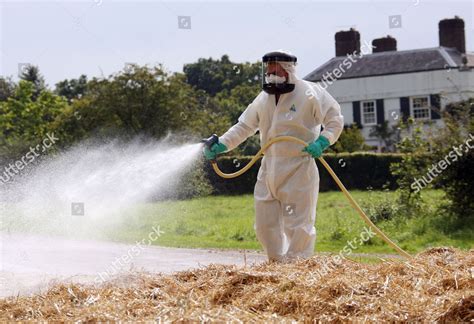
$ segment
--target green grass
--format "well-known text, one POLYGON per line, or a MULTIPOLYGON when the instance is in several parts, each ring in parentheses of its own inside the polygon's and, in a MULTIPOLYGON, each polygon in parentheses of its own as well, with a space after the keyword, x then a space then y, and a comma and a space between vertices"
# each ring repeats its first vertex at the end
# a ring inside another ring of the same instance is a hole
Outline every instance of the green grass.
MULTIPOLYGON (((249 249, 261 249, 260 245, 256 239, 253 227, 254 219, 253 198, 250 194, 241 196, 224 196, 200 198, 191 200, 155 203, 143 205, 126 217, 126 221, 109 233, 108 237, 119 241, 134 242, 147 236, 153 226, 158 226, 164 232, 153 244, 164 246, 202 248, 249 249)), ((340 192, 320 193, 318 204, 316 225, 317 233, 316 251, 338 252, 351 240, 358 238, 365 225, 340 192)), ((444 234, 430 225, 430 219, 426 217, 408 217, 402 221, 396 219, 377 223, 383 231, 403 248, 411 252, 417 252, 432 246, 451 246, 467 249, 474 246, 474 236, 472 230, 464 230, 451 235, 444 234)), ((381 240, 374 238, 361 245, 355 245, 354 253, 394 253, 394 251, 381 240)), ((394 192, 369 192, 353 191, 353 195, 360 204, 369 201, 376 203, 384 199, 396 197, 394 192)), ((442 200, 443 192, 438 190, 425 190, 423 197, 433 208, 442 200)))
MULTIPOLYGON (((132 243, 146 239, 154 226, 165 232, 151 244, 174 247, 240 249, 262 249, 254 233, 254 211, 252 194, 241 196, 213 196, 181 201, 171 201, 143 204, 117 217, 98 220, 73 217, 61 217, 52 219, 48 226, 43 226, 24 217, 17 214, 10 207, 11 215, 3 217, 0 231, 28 231, 38 233, 45 232, 72 237, 99 238, 115 241, 132 243)), ((317 233, 316 251, 338 252, 351 241, 359 237, 365 225, 341 192, 320 193, 318 204, 316 225, 317 233)), ((434 246, 451 246, 467 249, 474 247, 474 234, 472 228, 465 228, 449 235, 433 227, 433 216, 407 215, 404 217, 376 223, 389 237, 404 249, 412 253, 434 246)), ((395 197, 395 192, 369 191, 353 191, 353 196, 362 206, 367 205, 377 206, 395 197)), ((354 253, 394 253, 396 252, 379 238, 373 238, 363 244, 355 244, 354 253)), ((423 190, 423 198, 429 207, 425 210, 424 215, 434 215, 435 207, 442 202, 443 192, 439 190, 423 190)))

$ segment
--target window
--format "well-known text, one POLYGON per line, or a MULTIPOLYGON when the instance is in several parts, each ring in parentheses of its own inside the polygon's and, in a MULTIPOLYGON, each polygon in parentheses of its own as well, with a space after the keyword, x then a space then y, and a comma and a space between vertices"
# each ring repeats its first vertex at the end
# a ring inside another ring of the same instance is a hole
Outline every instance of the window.
POLYGON ((362 102, 362 123, 365 125, 375 125, 377 120, 376 115, 375 101, 366 101, 362 102))
POLYGON ((427 96, 422 96, 420 97, 415 97, 411 98, 412 110, 412 116, 413 116, 415 120, 429 120, 431 117, 431 112, 430 108, 429 97, 427 96))

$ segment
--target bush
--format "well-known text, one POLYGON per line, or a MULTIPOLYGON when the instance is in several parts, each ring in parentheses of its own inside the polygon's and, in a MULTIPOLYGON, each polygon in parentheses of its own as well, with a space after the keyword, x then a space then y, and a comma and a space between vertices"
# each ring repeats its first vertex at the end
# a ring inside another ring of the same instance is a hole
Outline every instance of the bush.
POLYGON ((390 168, 393 174, 397 176, 399 199, 398 203, 401 209, 403 214, 408 215, 418 214, 422 209, 421 189, 414 186, 414 181, 425 174, 429 163, 429 146, 422 137, 422 132, 420 127, 416 127, 411 130, 413 121, 406 124, 401 124, 401 127, 408 130, 409 135, 396 145, 399 150, 403 155, 402 160, 391 164, 390 168))
POLYGON ((337 153, 344 152, 348 152, 350 153, 358 151, 366 151, 371 148, 365 144, 365 139, 360 129, 355 123, 350 126, 344 126, 344 130, 338 140, 329 150, 337 153))
POLYGON ((347 228, 342 225, 339 217, 339 213, 336 213, 334 223, 334 228, 331 234, 330 235, 330 240, 335 241, 341 241, 345 238, 347 237, 348 233, 347 228))
POLYGON ((379 198, 375 200, 369 196, 369 200, 362 203, 362 208, 365 212, 371 221, 375 224, 385 221, 391 220, 399 216, 400 207, 397 201, 390 199, 386 198, 380 199, 379 198))
MULTIPOLYGON (((469 147, 466 142, 470 138, 474 137, 474 98, 448 106, 443 116, 445 127, 437 131, 432 142, 433 152, 433 158, 431 162, 437 164, 455 151, 458 160, 452 162, 437 178, 437 184, 444 189, 449 202, 445 204, 439 211, 439 219, 444 230, 460 229, 467 226, 474 229, 474 201, 472 193, 474 192, 474 173, 472 172, 474 165, 474 149, 469 147), (461 156, 456 152, 455 148, 460 152, 461 156)), ((473 140, 470 145, 474 144, 473 140)))
POLYGON ((397 176, 399 199, 400 214, 407 216, 412 215, 422 216, 430 215, 433 222, 445 232, 452 232, 466 227, 474 228, 474 201, 472 194, 474 190, 474 175, 472 171, 474 164, 474 152, 466 141, 474 135, 474 97, 466 101, 449 105, 443 113, 443 127, 432 125, 430 132, 423 133, 420 127, 416 127, 413 121, 400 125, 408 130, 408 135, 397 145, 401 153, 404 153, 402 160, 397 163, 393 163, 391 167, 392 173, 397 176), (421 197, 421 191, 425 186, 442 188, 446 194, 447 199, 442 201, 435 214, 428 206, 423 204, 421 197))

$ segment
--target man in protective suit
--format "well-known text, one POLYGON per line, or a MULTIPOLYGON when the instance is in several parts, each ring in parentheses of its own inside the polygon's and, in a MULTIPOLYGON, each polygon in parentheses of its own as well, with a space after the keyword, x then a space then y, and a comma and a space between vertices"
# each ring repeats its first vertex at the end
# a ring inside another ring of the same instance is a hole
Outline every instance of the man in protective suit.
POLYGON ((319 188, 319 175, 314 158, 320 157, 323 151, 336 142, 343 128, 343 118, 339 105, 329 93, 314 83, 302 80, 296 76, 295 69, 297 58, 285 51, 274 51, 264 55, 262 59, 262 70, 263 90, 246 109, 238 119, 238 123, 233 126, 210 148, 204 148, 204 154, 207 159, 215 159, 218 154, 232 150, 259 130, 261 146, 277 136, 294 136, 310 144, 303 151, 300 145, 290 142, 277 142, 270 146, 262 159, 254 192, 256 217, 254 226, 257 237, 267 254, 270 261, 287 261, 297 258, 308 258, 313 254, 316 236, 315 222, 317 201, 319 188), (324 128, 321 133, 321 124, 324 128))

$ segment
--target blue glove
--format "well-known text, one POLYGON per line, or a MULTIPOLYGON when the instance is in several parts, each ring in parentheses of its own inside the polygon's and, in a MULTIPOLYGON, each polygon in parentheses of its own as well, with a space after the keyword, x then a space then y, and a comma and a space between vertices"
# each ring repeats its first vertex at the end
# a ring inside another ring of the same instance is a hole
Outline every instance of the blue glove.
POLYGON ((204 146, 204 155, 207 160, 215 160, 218 154, 220 154, 228 150, 227 146, 225 144, 218 142, 212 145, 210 149, 206 146, 205 148, 204 146))
POLYGON ((323 136, 319 136, 318 139, 311 143, 302 150, 303 152, 307 152, 308 153, 315 158, 318 158, 322 156, 323 151, 327 149, 330 145, 330 144, 329 140, 325 137, 323 136))

